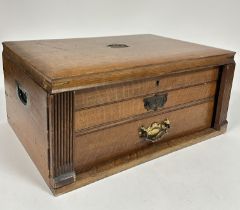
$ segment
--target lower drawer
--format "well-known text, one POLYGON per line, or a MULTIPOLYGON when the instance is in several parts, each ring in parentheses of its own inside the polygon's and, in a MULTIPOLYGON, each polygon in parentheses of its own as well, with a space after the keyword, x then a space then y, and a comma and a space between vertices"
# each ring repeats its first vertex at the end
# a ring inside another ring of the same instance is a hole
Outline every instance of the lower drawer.
POLYGON ((139 129, 142 125, 147 127, 154 122, 160 122, 167 118, 171 121, 171 126, 167 134, 163 136, 160 141, 165 141, 180 136, 187 135, 200 130, 211 127, 214 105, 214 99, 209 99, 205 101, 188 107, 186 107, 178 110, 166 112, 158 112, 157 115, 118 125, 86 134, 81 134, 83 135, 76 134, 74 142, 74 163, 76 172, 84 172, 98 165, 113 159, 117 158, 122 155, 126 155, 131 152, 153 144, 158 144, 159 142, 152 143, 145 140, 139 136, 139 129))

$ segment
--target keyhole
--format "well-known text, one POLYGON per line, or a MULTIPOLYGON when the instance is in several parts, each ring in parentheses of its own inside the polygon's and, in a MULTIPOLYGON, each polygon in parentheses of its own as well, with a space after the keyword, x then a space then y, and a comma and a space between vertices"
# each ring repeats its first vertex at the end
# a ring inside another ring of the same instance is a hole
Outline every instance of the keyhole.
POLYGON ((159 86, 159 80, 156 81, 156 86, 159 86))

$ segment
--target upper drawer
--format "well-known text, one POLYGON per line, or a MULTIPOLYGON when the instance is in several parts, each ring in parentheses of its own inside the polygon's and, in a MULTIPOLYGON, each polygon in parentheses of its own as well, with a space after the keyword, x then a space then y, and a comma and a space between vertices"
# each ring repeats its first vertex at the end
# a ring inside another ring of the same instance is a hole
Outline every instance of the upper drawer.
POLYGON ((84 108, 95 106, 102 104, 116 102, 114 101, 119 101, 131 98, 164 91, 186 87, 203 83, 217 80, 218 76, 218 67, 212 67, 214 68, 209 68, 202 70, 194 71, 186 73, 177 74, 173 76, 168 76, 150 79, 139 81, 130 82, 123 84, 116 85, 103 87, 99 87, 93 88, 86 90, 76 91, 75 96, 75 110, 78 110, 84 108))
POLYGON ((120 102, 102 105, 90 108, 79 110, 75 112, 75 127, 75 131, 79 131, 83 129, 92 128, 92 127, 114 122, 115 121, 119 121, 140 115, 143 115, 147 113, 157 111, 154 109, 148 109, 145 104, 145 99, 153 98, 154 101, 152 102, 155 106, 156 103, 155 99, 158 95, 160 98, 158 103, 163 105, 157 108, 158 111, 164 109, 175 107, 182 105, 183 106, 189 103, 193 102, 195 103, 201 100, 208 98, 213 98, 215 94, 217 82, 213 81, 214 82, 210 82, 185 88, 178 89, 160 93, 156 95, 136 97, 128 100, 124 100, 120 102))

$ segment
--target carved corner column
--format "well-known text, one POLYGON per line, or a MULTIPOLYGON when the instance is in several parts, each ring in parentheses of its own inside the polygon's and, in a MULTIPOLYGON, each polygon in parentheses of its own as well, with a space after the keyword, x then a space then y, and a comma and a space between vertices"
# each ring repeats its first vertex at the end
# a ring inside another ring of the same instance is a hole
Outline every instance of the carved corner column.
POLYGON ((63 92, 65 93, 60 93, 49 96, 49 161, 50 183, 53 188, 58 188, 63 186, 75 182, 76 176, 74 169, 73 162, 73 123, 74 101, 73 103, 74 97, 74 92, 63 92))
POLYGON ((233 61, 234 62, 223 66, 220 73, 220 81, 219 90, 216 103, 217 103, 216 106, 217 106, 216 111, 215 118, 213 126, 216 130, 220 130, 222 126, 227 125, 227 115, 229 104, 230 97, 233 79, 235 67, 235 62, 233 61))

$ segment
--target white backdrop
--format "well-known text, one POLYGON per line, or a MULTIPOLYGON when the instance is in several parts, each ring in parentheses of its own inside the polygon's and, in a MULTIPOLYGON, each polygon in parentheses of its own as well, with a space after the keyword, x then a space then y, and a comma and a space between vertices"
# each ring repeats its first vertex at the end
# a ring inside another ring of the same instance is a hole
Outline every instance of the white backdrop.
MULTIPOLYGON (((0 209, 59 209, 145 209, 226 209, 240 209, 240 153, 239 130, 240 126, 239 113, 240 102, 239 87, 239 73, 238 69, 239 59, 237 53, 236 57, 237 65, 229 111, 229 132, 224 135, 194 146, 171 154, 98 182, 57 198, 53 197, 13 132, 6 122, 6 118, 2 64, 0 61, 0 191, 0 209)), ((0 41, 78 37, 101 36, 146 33, 151 33, 236 51, 240 52, 240 30, 239 26, 240 16, 240 4, 238 0, 203 0, 199 1, 189 0, 176 1, 170 0, 163 1, 159 0, 94 0, 83 1, 79 0, 0 0, 0 41)))

